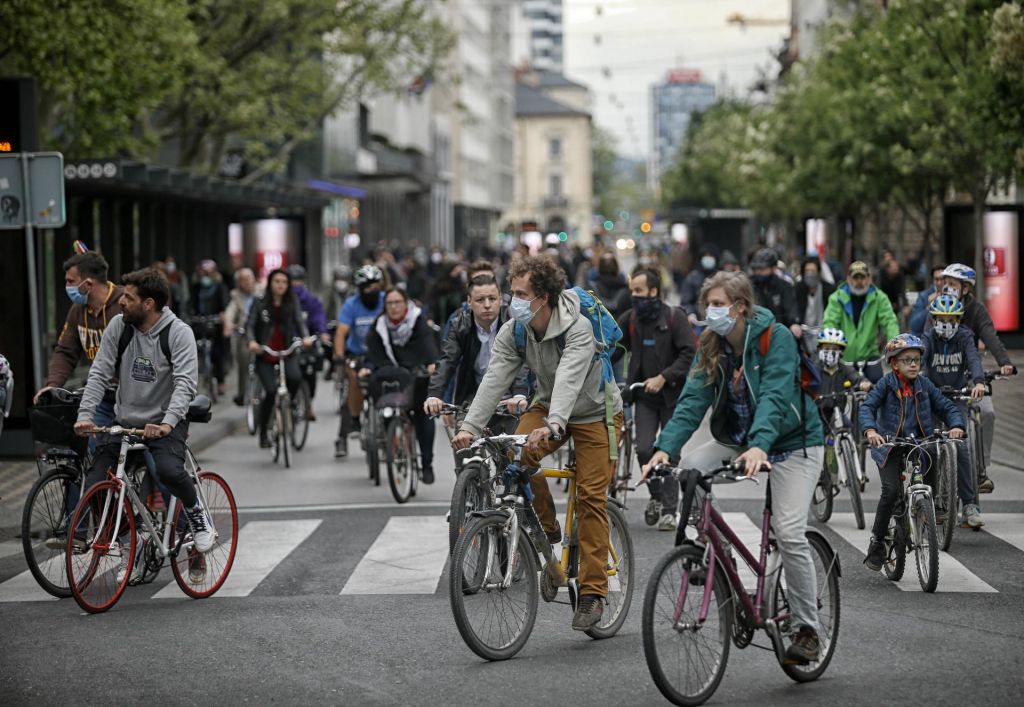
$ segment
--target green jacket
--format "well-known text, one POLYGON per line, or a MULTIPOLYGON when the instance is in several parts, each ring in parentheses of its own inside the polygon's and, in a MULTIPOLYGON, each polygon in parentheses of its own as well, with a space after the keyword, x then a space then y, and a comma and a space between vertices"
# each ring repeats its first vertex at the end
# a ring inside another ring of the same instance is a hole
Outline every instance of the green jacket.
POLYGON ((900 334, 899 324, 888 297, 876 287, 871 286, 868 291, 858 325, 854 326, 852 301, 849 285, 844 282, 830 297, 823 316, 822 328, 839 328, 847 335, 848 345, 844 352, 844 360, 852 363, 874 359, 880 357, 879 332, 884 334, 885 342, 900 334))
MULTIPOLYGON (((747 382, 753 417, 747 444, 768 451, 793 451, 823 444, 823 428, 815 403, 805 396, 803 402, 798 380, 799 362, 795 337, 783 325, 777 325, 771 310, 757 306, 752 319, 748 320, 743 355, 744 374, 747 382), (771 326, 772 332, 767 354, 762 357, 758 337, 771 326)), ((700 425, 708 409, 714 406, 711 418, 711 431, 717 442, 733 447, 737 446, 728 435, 728 417, 730 413, 725 390, 723 370, 720 366, 714 381, 709 383, 705 374, 699 370, 700 356, 698 352, 672 417, 657 439, 655 447, 674 457, 700 425)))

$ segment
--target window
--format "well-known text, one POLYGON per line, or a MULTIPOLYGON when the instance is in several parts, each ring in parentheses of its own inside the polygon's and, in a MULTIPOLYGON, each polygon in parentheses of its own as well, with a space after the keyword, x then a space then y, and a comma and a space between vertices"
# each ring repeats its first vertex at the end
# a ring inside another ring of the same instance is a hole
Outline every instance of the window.
POLYGON ((561 138, 549 138, 549 158, 553 161, 560 161, 562 157, 562 153, 563 147, 561 138))
POLYGON ((558 197, 562 196, 562 177, 559 175, 551 175, 549 178, 549 197, 558 197))

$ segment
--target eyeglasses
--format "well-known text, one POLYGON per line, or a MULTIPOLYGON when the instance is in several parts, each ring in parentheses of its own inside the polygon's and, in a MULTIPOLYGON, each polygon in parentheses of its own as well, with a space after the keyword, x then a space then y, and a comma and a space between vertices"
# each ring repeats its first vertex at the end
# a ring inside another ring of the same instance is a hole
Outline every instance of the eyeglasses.
POLYGON ((897 358, 896 361, 905 365, 910 366, 920 366, 922 362, 922 357, 903 357, 901 358, 897 358))

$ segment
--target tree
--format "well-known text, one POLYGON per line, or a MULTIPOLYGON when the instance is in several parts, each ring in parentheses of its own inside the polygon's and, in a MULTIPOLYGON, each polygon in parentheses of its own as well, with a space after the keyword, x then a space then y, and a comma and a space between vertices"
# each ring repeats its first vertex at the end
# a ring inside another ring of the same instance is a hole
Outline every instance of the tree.
POLYGON ((614 190, 616 178, 616 170, 617 148, 615 136, 599 126, 593 125, 591 133, 592 168, 592 192, 597 201, 598 209, 601 214, 610 215, 614 213, 614 190))

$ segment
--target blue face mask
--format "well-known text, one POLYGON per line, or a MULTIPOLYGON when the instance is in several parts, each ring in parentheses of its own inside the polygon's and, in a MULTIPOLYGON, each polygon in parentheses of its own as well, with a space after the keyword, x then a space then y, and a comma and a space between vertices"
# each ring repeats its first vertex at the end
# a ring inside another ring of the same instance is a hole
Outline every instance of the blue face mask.
POLYGON ((531 307, 533 300, 529 300, 513 297, 509 305, 509 310, 510 316, 518 322, 525 324, 532 320, 535 314, 531 307))
POLYGON ((68 297, 73 304, 80 305, 85 305, 88 300, 88 293, 84 293, 80 291, 81 284, 77 286, 66 286, 65 290, 68 297))
POLYGON ((736 318, 728 315, 731 307, 727 306, 718 307, 710 305, 707 309, 707 317, 706 321, 707 325, 712 331, 721 336, 726 336, 732 331, 736 324, 736 318))

